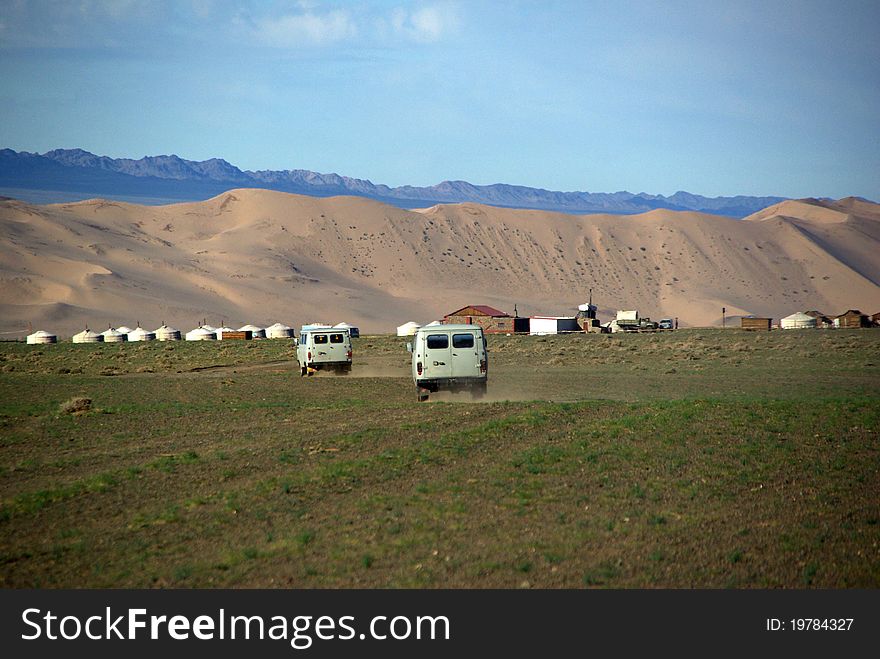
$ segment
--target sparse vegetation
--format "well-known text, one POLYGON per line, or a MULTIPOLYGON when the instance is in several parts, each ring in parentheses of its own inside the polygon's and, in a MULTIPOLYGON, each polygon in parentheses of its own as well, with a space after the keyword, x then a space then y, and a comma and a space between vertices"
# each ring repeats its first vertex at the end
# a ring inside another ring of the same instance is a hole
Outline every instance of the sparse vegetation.
POLYGON ((34 347, 0 343, 0 362, 15 368, 0 375, 0 584, 6 587, 796 587, 880 587, 880 525, 876 494, 880 489, 880 388, 875 371, 880 359, 880 331, 739 332, 689 330, 642 336, 490 337, 490 388, 484 403, 457 395, 417 404, 402 338, 369 336, 356 341, 353 377, 298 377, 290 343, 269 341, 223 345, 169 344, 34 347), (87 414, 64 409, 85 393, 93 401, 87 414), (110 365, 120 372, 112 378, 100 374, 110 365))
POLYGON ((59 409, 62 413, 69 414, 78 414, 86 412, 91 409, 92 400, 90 398, 82 397, 74 397, 60 404, 59 409))

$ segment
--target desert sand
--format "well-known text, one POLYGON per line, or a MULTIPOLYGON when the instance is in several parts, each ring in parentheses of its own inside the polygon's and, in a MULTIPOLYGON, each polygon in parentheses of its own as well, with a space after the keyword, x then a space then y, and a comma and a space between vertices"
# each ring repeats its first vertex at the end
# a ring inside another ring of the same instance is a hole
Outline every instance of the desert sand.
POLYGON ((355 197, 316 198, 263 190, 236 189, 203 202, 150 207, 100 200, 40 206, 7 199, 0 202, 0 330, 10 338, 32 326, 68 336, 88 326, 100 330, 111 324, 155 328, 163 322, 187 331, 205 319, 211 324, 349 322, 368 332, 388 332, 409 319, 424 324, 466 304, 488 304, 512 313, 516 304, 520 315, 573 315, 592 289, 601 317, 608 320, 617 309, 635 309, 652 318, 678 317, 682 326, 720 325, 722 305, 730 316, 753 314, 778 318, 799 310, 814 309, 837 314, 854 307, 870 314, 880 310, 880 206, 857 199, 785 201, 743 220, 694 213, 660 210, 638 215, 583 215, 507 209, 464 203, 410 211, 355 197))

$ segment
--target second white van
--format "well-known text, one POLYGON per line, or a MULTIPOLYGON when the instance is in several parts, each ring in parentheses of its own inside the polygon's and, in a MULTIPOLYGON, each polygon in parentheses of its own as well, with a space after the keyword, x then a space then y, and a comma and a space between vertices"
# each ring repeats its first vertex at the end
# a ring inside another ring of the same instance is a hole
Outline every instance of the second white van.
POLYGON ((320 328, 310 327, 301 331, 297 348, 297 356, 303 376, 310 375, 319 370, 332 370, 338 373, 350 373, 352 366, 352 346, 350 333, 347 328, 320 328))

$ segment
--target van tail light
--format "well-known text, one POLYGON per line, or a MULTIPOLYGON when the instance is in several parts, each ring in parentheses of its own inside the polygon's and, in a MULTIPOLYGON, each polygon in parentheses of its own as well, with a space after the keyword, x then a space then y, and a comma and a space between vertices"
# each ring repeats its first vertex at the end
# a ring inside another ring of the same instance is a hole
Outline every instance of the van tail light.
POLYGON ((486 373, 487 371, 487 360, 481 360, 480 363, 480 372, 482 373, 486 373))
POLYGON ((347 353, 347 359, 350 361, 352 358, 352 350, 348 350, 347 353))
POLYGON ((421 361, 417 362, 417 374, 420 375, 422 374, 423 370, 423 365, 421 361))
POLYGON ((312 355, 311 351, 308 351, 307 356, 308 361, 311 361, 312 359, 312 355))

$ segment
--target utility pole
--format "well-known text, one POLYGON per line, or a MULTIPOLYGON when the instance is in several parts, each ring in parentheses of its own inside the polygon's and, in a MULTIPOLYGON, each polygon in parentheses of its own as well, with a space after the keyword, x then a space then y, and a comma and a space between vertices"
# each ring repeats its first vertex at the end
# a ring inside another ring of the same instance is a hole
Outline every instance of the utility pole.
POLYGON ((726 307, 722 307, 722 327, 726 329, 726 307))

